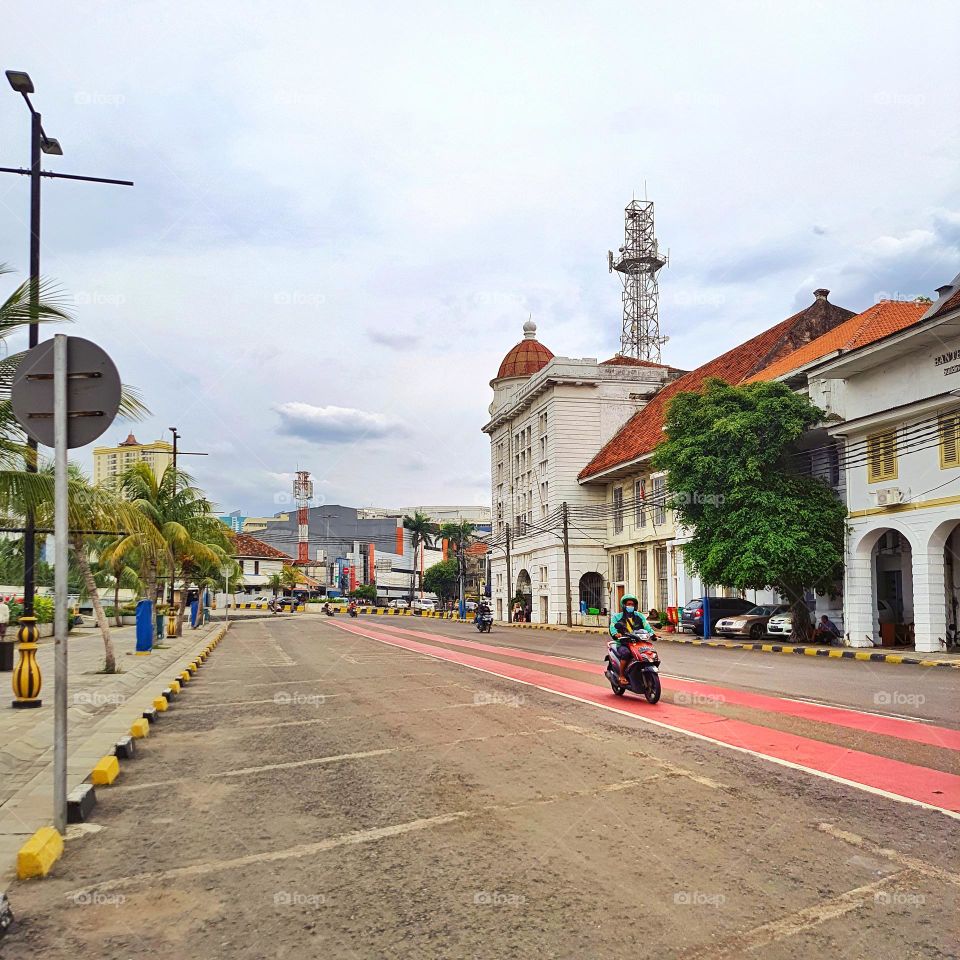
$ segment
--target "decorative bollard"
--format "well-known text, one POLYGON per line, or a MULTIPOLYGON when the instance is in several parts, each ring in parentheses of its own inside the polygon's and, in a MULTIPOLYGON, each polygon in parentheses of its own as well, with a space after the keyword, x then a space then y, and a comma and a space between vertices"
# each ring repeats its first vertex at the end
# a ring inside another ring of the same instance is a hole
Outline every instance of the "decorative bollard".
POLYGON ((36 660, 37 642, 39 638, 39 630, 34 616, 24 616, 19 618, 18 641, 19 662, 14 670, 12 677, 12 688, 16 698, 11 705, 19 709, 40 707, 42 702, 39 696, 42 685, 42 676, 36 660))

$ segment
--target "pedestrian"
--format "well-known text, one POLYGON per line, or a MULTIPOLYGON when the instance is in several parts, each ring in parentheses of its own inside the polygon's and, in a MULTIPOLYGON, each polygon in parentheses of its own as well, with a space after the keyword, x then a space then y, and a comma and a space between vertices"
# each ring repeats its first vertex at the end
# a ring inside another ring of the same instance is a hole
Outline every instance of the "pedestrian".
POLYGON ((5 637, 10 618, 10 612, 8 604, 5 600, 0 600, 0 641, 2 641, 5 637))
POLYGON ((824 614, 816 626, 813 641, 820 643, 828 643, 832 644, 841 635, 838 627, 824 614))

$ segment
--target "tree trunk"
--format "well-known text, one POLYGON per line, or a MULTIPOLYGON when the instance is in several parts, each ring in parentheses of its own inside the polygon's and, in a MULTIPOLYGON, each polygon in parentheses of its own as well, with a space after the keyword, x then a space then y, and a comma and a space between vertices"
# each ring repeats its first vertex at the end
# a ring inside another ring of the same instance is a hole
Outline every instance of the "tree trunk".
POLYGON ((790 603, 790 610, 792 621, 792 627, 790 640, 794 643, 808 643, 812 636, 812 623, 808 606, 804 597, 804 590, 803 586, 789 585, 786 588, 786 597, 790 603))
POLYGON ((116 661, 109 627, 89 563, 83 538, 79 536, 71 538, 75 557, 87 590, 91 597, 97 623, 102 635, 105 653, 104 673, 116 673, 116 661))
POLYGON ((181 638, 183 631, 183 622, 187 603, 188 585, 189 579, 184 573, 181 591, 181 595, 178 607, 176 626, 176 636, 181 638))
POLYGON ((119 608, 119 592, 120 586, 118 577, 115 578, 114 599, 114 612, 115 624, 118 628, 122 626, 122 619, 119 608))

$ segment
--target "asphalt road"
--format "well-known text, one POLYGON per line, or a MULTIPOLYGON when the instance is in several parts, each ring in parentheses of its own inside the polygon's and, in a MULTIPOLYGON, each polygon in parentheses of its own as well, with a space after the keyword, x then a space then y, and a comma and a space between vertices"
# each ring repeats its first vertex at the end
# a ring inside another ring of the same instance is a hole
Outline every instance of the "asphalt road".
MULTIPOLYGON (((940 958, 957 956, 956 818, 893 797, 926 789, 932 805, 956 808, 957 743, 950 728, 781 699, 777 703, 755 698, 809 684, 818 696, 858 703, 882 669, 891 689, 915 690, 919 669, 663 646, 665 699, 656 706, 614 696, 592 664, 601 639, 584 637, 574 660, 543 656, 562 636, 503 631, 481 639, 469 627, 438 621, 330 621, 304 617, 237 624, 110 789, 103 789, 93 822, 68 842, 66 854, 46 881, 17 884, 9 894, 19 921, 0 946, 3 957, 202 958, 591 958, 595 957, 940 958), (753 672, 729 675, 738 660, 753 672)), ((946 669, 935 690, 947 691, 960 677, 946 669)), ((938 691, 920 708, 940 711, 938 691)))

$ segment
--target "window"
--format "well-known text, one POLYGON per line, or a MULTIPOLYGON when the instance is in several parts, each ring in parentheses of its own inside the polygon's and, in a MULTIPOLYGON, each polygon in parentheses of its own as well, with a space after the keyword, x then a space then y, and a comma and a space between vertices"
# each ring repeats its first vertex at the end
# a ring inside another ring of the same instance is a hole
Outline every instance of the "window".
POLYGON ((867 438, 868 474, 868 484, 897 478, 897 457, 896 430, 890 430, 882 433, 872 435, 867 438))
POLYGON ((940 443, 940 464, 942 469, 960 467, 960 413, 946 416, 941 416, 939 421, 940 443))
POLYGON ((638 600, 640 609, 644 611, 649 610, 648 601, 648 559, 646 550, 639 550, 637 554, 638 584, 638 600))
POLYGON ((540 485, 541 509, 541 515, 545 518, 549 513, 549 502, 548 481, 543 481, 540 485))
POLYGON ((657 582, 657 610, 665 610, 668 604, 668 566, 667 551, 666 547, 656 547, 654 553, 657 582))
POLYGON ((259 575, 260 571, 260 561, 255 559, 254 564, 254 575, 259 575))
POLYGON ((614 510, 613 525, 614 534, 622 533, 624 528, 623 503, 623 487, 616 487, 613 491, 613 506, 614 510))
POLYGON ((654 502, 653 511, 653 521, 654 525, 666 523, 666 510, 664 506, 665 492, 665 477, 657 477, 653 479, 652 488, 652 493, 654 502))
POLYGON ((539 566, 539 582, 544 585, 546 585, 548 581, 548 566, 539 566))
POLYGON ((636 480, 634 489, 635 507, 635 526, 642 527, 646 526, 647 519, 646 514, 646 479, 636 480))
POLYGON ((620 553, 613 556, 614 577, 613 578, 615 582, 625 582, 625 554, 620 553))

